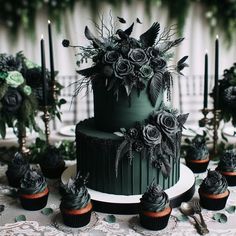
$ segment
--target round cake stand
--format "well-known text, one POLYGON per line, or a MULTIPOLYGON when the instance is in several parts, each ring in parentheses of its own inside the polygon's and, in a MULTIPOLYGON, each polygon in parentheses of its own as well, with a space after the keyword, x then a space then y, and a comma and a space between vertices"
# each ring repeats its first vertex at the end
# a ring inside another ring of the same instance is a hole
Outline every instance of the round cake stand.
MULTIPOLYGON (((139 211, 139 205, 140 199, 142 195, 130 195, 128 196, 124 195, 120 195, 110 194, 99 192, 88 188, 89 193, 90 193, 93 204, 93 208, 95 211, 112 214, 137 214, 139 211)), ((165 190, 168 195, 170 199, 171 205, 173 208, 178 207, 182 203, 190 200, 194 194, 195 190, 195 178, 193 173, 188 167, 183 164, 180 164, 180 179, 175 185, 170 188, 165 190)), ((75 177, 76 173, 76 164, 69 167, 62 173, 61 180, 63 184, 67 183, 70 177, 75 177)))

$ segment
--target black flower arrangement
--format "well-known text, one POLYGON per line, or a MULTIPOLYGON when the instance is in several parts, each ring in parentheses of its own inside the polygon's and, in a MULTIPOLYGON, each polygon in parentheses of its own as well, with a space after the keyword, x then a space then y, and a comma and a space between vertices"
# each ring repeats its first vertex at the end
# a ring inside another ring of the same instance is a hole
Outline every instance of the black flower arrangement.
POLYGON ((188 114, 183 114, 177 115, 177 111, 163 106, 161 110, 155 111, 142 123, 138 122, 135 127, 131 128, 127 130, 122 127, 121 131, 124 137, 123 141, 120 145, 117 150, 116 159, 116 175, 118 175, 118 169, 119 161, 124 157, 128 157, 131 163, 134 156, 134 152, 140 153, 143 159, 146 155, 150 160, 153 167, 160 169, 164 177, 168 177, 170 173, 171 168, 169 160, 171 158, 175 159, 179 156, 181 136, 182 136, 182 130, 183 126, 187 119, 188 114))
POLYGON ((219 81, 219 97, 223 99, 219 99, 219 108, 221 111, 220 115, 220 119, 224 121, 224 122, 228 122, 231 121, 234 127, 235 125, 236 127, 236 63, 234 63, 229 69, 225 69, 223 75, 223 79, 219 81))
MULTIPOLYGON (((4 138, 6 134, 6 127, 13 127, 19 132, 27 126, 31 131, 32 129, 38 132, 39 128, 35 121, 35 117, 38 110, 40 110, 40 106, 42 98, 42 91, 41 68, 40 66, 27 59, 21 51, 15 54, 17 55, 0 54, 0 135, 4 138)), ((56 116, 60 118, 60 113, 59 111, 60 105, 65 102, 60 100, 54 102, 50 107, 49 111, 52 116, 56 116)), ((56 85, 58 94, 60 94, 60 89, 61 91, 62 87, 59 83, 56 85)), ((48 84, 48 88, 50 88, 50 83, 49 72, 47 72, 48 84)))
MULTIPOLYGON (((138 92, 147 89, 151 104, 155 106, 158 95, 166 89, 170 98, 170 89, 172 82, 172 71, 181 74, 182 69, 188 65, 185 63, 187 55, 178 61, 177 65, 168 66, 168 62, 171 56, 170 49, 177 46, 182 42, 184 38, 171 39, 174 34, 174 28, 165 28, 161 34, 159 22, 154 22, 152 26, 137 39, 131 37, 134 25, 134 23, 124 30, 115 28, 116 23, 110 23, 110 27, 104 24, 103 17, 100 24, 95 24, 99 37, 94 35, 86 25, 85 30, 85 36, 92 44, 86 47, 78 46, 71 46, 69 40, 63 40, 62 44, 66 47, 78 47, 80 51, 77 55, 78 59, 77 63, 78 65, 91 59, 93 63, 91 67, 77 71, 82 77, 77 83, 76 95, 78 93, 91 82, 103 80, 108 91, 112 91, 118 100, 121 87, 125 88, 127 96, 129 97, 133 88, 136 88, 138 92)), ((125 24, 125 20, 121 21, 118 16, 119 22, 125 24)), ((113 22, 112 16, 109 22, 113 22)))

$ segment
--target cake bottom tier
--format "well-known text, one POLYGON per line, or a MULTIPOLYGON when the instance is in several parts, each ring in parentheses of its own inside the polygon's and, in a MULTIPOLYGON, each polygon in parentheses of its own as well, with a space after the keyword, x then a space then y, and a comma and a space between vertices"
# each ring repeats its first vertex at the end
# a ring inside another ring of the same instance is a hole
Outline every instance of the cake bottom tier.
POLYGON ((152 166, 148 156, 142 159, 140 153, 135 153, 132 162, 126 157, 122 158, 119 164, 118 172, 118 176, 116 176, 115 168, 116 152, 123 139, 115 134, 96 130, 94 127, 94 122, 93 118, 77 123, 76 132, 77 165, 77 170, 83 175, 89 174, 89 181, 87 185, 90 188, 94 190, 106 193, 124 195, 133 195, 145 193, 147 187, 155 177, 155 181, 164 189, 170 188, 178 182, 180 174, 180 164, 179 159, 176 160, 170 159, 171 171, 169 177, 165 178, 163 176, 159 169, 152 166))

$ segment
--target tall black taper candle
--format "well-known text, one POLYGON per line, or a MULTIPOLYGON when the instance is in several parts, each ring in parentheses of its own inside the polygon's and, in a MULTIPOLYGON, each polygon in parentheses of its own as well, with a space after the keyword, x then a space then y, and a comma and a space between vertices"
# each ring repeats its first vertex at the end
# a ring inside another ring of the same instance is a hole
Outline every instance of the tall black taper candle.
POLYGON ((51 79, 52 86, 54 83, 55 78, 54 65, 53 50, 52 34, 51 29, 51 23, 49 19, 48 22, 48 29, 49 45, 49 49, 50 63, 51 79))
POLYGON ((205 57, 205 61, 204 76, 204 95, 203 108, 207 108, 208 102, 208 55, 206 50, 205 57))
POLYGON ((215 88, 214 99, 215 97, 214 105, 214 109, 217 110, 219 105, 219 90, 218 86, 219 72, 219 42, 218 35, 216 36, 215 47, 215 88))
POLYGON ((43 104, 45 108, 47 105, 47 86, 46 75, 45 58, 45 52, 44 43, 43 34, 41 37, 41 75, 42 83, 43 99, 43 104))

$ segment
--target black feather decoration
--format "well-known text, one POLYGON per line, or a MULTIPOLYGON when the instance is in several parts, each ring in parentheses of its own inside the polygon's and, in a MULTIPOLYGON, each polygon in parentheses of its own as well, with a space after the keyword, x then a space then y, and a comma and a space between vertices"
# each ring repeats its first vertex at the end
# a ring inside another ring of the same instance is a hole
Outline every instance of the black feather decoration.
POLYGON ((149 47, 153 46, 160 30, 160 24, 158 22, 154 22, 152 26, 144 33, 140 36, 140 40, 144 47, 149 47))
POLYGON ((126 23, 126 20, 124 18, 120 17, 117 16, 118 19, 120 23, 126 24, 124 23, 126 23))
POLYGON ((156 72, 158 73, 155 73, 153 77, 150 81, 149 88, 149 98, 151 102, 152 106, 155 106, 157 99, 160 94, 161 92, 162 94, 163 88, 163 74, 160 72, 156 72))
POLYGON ((136 18, 136 22, 140 24, 142 24, 142 23, 139 18, 136 18))
POLYGON ((89 78, 93 75, 96 74, 97 70, 98 72, 98 67, 96 66, 94 66, 92 67, 80 70, 77 70, 76 72, 81 75, 85 77, 85 78, 89 78))
POLYGON ((129 36, 130 36, 131 32, 132 34, 134 23, 132 23, 132 25, 124 31, 125 34, 129 36))

